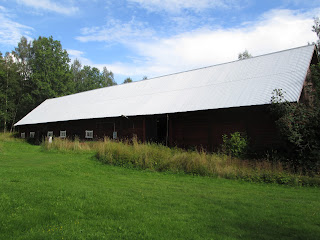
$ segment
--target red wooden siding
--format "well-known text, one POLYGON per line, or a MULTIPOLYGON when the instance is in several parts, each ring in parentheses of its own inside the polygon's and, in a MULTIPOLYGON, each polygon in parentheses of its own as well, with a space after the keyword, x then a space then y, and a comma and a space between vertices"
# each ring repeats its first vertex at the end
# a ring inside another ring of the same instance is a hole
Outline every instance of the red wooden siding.
MULTIPOLYGON (((248 135, 251 144, 256 148, 263 148, 267 146, 272 146, 278 143, 277 131, 268 110, 268 106, 252 106, 246 107, 225 109, 211 110, 169 114, 168 128, 168 145, 186 148, 195 147, 201 147, 210 151, 216 150, 222 142, 222 135, 232 133, 237 131, 244 132, 248 135)), ((66 130, 68 139, 77 136, 81 139, 85 139, 85 130, 93 130, 94 139, 102 139, 106 137, 112 138, 114 129, 114 126, 119 139, 131 139, 135 134, 140 141, 154 141, 165 144, 167 128, 167 114, 162 115, 142 116, 135 116, 128 119, 124 117, 96 119, 81 120, 30 125, 20 126, 19 131, 26 133, 26 137, 29 137, 30 130, 36 133, 36 138, 42 138, 46 136, 48 131, 53 131, 55 137, 59 137, 61 130, 66 130)))

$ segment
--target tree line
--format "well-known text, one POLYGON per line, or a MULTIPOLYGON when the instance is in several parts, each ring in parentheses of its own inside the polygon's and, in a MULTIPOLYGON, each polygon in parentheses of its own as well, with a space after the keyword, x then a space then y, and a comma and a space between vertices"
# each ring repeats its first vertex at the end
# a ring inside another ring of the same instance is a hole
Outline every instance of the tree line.
POLYGON ((48 98, 53 98, 89 90, 116 85, 114 78, 114 74, 105 67, 100 71, 97 67, 83 66, 77 58, 72 63, 66 50, 62 48, 60 41, 55 40, 51 37, 40 37, 29 42, 24 36, 12 52, 3 54, 0 51, 0 129, 7 131, 12 131, 14 123, 23 117, 38 105, 48 98))

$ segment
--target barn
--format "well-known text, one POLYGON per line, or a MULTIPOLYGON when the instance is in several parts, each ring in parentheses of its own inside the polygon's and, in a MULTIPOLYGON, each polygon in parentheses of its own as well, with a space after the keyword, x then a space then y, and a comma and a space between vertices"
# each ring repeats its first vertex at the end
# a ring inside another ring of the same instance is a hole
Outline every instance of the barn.
POLYGON ((81 139, 100 139, 106 137, 117 139, 131 138, 135 135, 141 142, 152 141, 168 145, 186 148, 200 146, 211 151, 222 143, 222 135, 237 131, 246 133, 254 148, 271 147, 278 143, 277 131, 269 109, 271 97, 274 89, 282 89, 287 100, 293 102, 303 101, 306 94, 304 87, 308 84, 308 76, 310 65, 318 62, 316 50, 314 45, 300 47, 250 58, 168 75, 126 84, 103 88, 46 100, 15 124, 22 138, 34 138, 41 139, 48 136, 64 138, 73 138, 77 136, 81 139))

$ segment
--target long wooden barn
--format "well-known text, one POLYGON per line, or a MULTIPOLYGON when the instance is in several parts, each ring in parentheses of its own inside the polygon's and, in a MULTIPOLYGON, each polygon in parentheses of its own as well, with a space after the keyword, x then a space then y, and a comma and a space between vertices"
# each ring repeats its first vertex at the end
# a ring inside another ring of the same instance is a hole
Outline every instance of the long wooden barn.
POLYGON ((154 78, 126 84, 98 89, 52 99, 48 99, 15 124, 23 138, 42 138, 48 136, 64 138, 73 138, 77 136, 81 139, 100 139, 106 136, 115 139, 132 138, 135 134, 140 141, 153 141, 173 146, 184 147, 201 146, 209 150, 213 150, 222 143, 222 134, 227 134, 237 131, 246 133, 252 145, 258 148, 275 145, 278 141, 276 128, 268 109, 274 89, 282 89, 287 100, 293 102, 301 101, 305 95, 304 88, 309 71, 310 65, 318 62, 315 46, 310 45, 251 58, 174 74, 154 78))

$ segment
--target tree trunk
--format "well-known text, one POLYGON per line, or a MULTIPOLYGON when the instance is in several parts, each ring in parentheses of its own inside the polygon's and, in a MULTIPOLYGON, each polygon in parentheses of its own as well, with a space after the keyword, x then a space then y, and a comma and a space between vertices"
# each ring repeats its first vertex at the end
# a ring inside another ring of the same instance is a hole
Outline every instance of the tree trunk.
POLYGON ((8 108, 7 110, 8 100, 8 79, 9 75, 8 66, 7 67, 7 77, 6 88, 5 103, 5 108, 4 123, 4 133, 6 133, 7 123, 7 116, 8 108))

